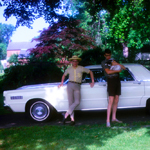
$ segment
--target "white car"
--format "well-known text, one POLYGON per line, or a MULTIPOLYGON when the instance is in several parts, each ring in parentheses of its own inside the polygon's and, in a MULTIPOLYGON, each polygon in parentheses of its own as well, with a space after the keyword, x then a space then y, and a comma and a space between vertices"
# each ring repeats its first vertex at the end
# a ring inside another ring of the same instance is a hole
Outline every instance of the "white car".
MULTIPOLYGON (((4 107, 9 108, 14 112, 25 112, 29 115, 32 120, 40 122, 47 121, 53 116, 53 112, 57 111, 58 112, 63 112, 68 110, 67 90, 66 89, 67 83, 62 87, 58 88, 59 83, 46 83, 48 84, 43 84, 31 85, 23 86, 17 89, 13 90, 4 91, 3 96, 4 94, 4 107)), ((146 107, 147 112, 150 112, 150 72, 146 68, 141 65, 137 64, 123 64, 127 69, 121 72, 120 74, 122 93, 119 100, 118 108, 127 108, 142 107, 146 107)), ((90 76, 87 74, 83 75, 83 78, 81 86, 81 100, 80 105, 75 110, 96 110, 107 109, 108 102, 107 87, 107 83, 101 65, 93 65, 85 67, 93 71, 95 80, 95 84, 92 89, 89 84, 91 81, 90 76)))

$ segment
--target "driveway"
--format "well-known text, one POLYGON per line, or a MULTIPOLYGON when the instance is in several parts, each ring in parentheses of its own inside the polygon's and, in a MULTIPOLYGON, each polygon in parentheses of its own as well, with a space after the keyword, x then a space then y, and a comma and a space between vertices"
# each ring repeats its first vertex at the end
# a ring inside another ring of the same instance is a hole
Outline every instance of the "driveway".
MULTIPOLYGON (((44 123, 37 123, 30 120, 26 114, 22 113, 10 113, 12 114, 0 115, 0 128, 6 128, 13 127, 24 126, 47 125, 62 125, 62 115, 63 114, 59 113, 53 119, 48 122, 44 123)), ((106 110, 101 110, 103 111, 77 111, 75 112, 76 126, 81 125, 100 124, 105 124, 106 122, 106 110)), ((150 121, 150 115, 147 115, 145 112, 145 108, 136 108, 134 109, 119 109, 117 112, 117 118, 125 123, 132 124, 133 122, 142 121, 150 121)))

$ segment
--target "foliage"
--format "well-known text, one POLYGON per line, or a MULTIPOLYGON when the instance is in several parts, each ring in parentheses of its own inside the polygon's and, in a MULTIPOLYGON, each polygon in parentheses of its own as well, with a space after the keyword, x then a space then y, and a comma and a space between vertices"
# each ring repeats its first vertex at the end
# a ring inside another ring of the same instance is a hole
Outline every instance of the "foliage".
POLYGON ((47 54, 49 58, 66 58, 66 59, 70 57, 75 54, 77 55, 81 55, 83 51, 90 49, 94 47, 94 42, 91 37, 87 36, 86 34, 87 32, 83 29, 78 27, 79 23, 81 23, 77 20, 73 19, 72 20, 63 22, 58 22, 48 28, 43 30, 40 35, 39 38, 33 40, 35 40, 39 41, 39 42, 36 46, 36 48, 30 49, 30 53, 34 55, 36 57, 40 58, 47 54))
POLYGON ((110 23, 110 31, 111 35, 115 40, 117 42, 123 43, 127 43, 128 48, 129 47, 133 47, 140 48, 144 45, 142 44, 148 40, 149 40, 150 31, 149 27, 150 25, 150 21, 149 10, 147 10, 145 9, 144 0, 137 0, 139 1, 134 1, 130 2, 124 6, 119 10, 117 14, 115 14, 110 23))
POLYGON ((87 66, 88 65, 92 65, 101 64, 101 63, 105 58, 104 59, 104 54, 101 48, 99 47, 96 48, 88 51, 83 52, 82 56, 81 54, 81 59, 82 59, 80 63, 80 65, 87 66))
POLYGON ((86 7, 86 1, 76 0, 72 0, 74 1, 69 1, 67 2, 72 4, 70 8, 70 10, 74 10, 74 8, 77 12, 74 16, 76 19, 81 21, 80 25, 78 26, 88 31, 88 35, 94 39, 97 46, 99 46, 104 49, 105 49, 106 45, 106 40, 108 32, 107 34, 106 29, 106 17, 105 13, 106 11, 102 9, 103 10, 101 10, 95 14, 95 21, 89 11, 91 9, 86 7))
POLYGON ((16 65, 18 62, 18 54, 12 54, 9 59, 8 62, 11 64, 16 65))
POLYGON ((4 24, 0 23, 0 43, 4 43, 8 44, 11 36, 12 36, 13 32, 14 30, 15 32, 15 27, 14 26, 10 24, 8 25, 9 24, 4 24))
POLYGON ((96 19, 96 13, 103 9, 102 8, 106 9, 108 15, 107 18, 107 27, 109 30, 109 34, 108 38, 113 45, 112 45, 114 48, 114 43, 121 43, 123 48, 124 47, 135 47, 136 49, 141 48, 146 41, 149 41, 150 29, 149 30, 150 22, 150 15, 149 17, 150 12, 150 8, 148 5, 148 0, 138 0, 132 1, 124 0, 112 1, 106 0, 105 2, 102 0, 98 0, 94 2, 88 1, 90 3, 85 3, 88 5, 86 5, 91 15, 94 16, 93 19, 96 19), (96 9, 91 9, 94 8, 96 9))
POLYGON ((1 63, 0 61, 0 70, 3 70, 4 69, 2 64, 1 63))
POLYGON ((4 104, 3 100, 4 102, 3 97, 3 93, 0 93, 0 115, 1 115, 5 114, 3 115, 8 114, 11 113, 3 107, 4 105, 4 104))
MULTIPOLYGON (((64 0, 66 5, 64 11, 71 10, 72 16, 77 19, 80 19, 81 21, 80 27, 91 32, 87 33, 91 38, 95 39, 96 44, 103 49, 108 48, 112 49, 118 55, 124 53, 123 57, 127 57, 130 50, 135 48, 136 51, 142 47, 142 45, 150 41, 149 37, 150 33, 150 13, 149 0, 106 0, 93 0, 95 1, 87 0, 64 0)), ((36 18, 44 16, 45 20, 50 23, 58 18, 58 22, 65 22, 66 20, 70 20, 69 16, 64 15, 66 14, 59 14, 58 12, 61 2, 60 0, 55 1, 47 0, 36 1, 24 0, 15 1, 11 0, 9 1, 4 0, 3 3, 6 7, 4 15, 7 19, 12 15, 16 16, 17 20, 18 20, 17 24, 30 26, 36 18)))
POLYGON ((86 150, 84 149, 93 150, 110 150, 115 149, 120 150, 124 149, 125 150, 134 149, 138 150, 145 149, 149 149, 150 145, 149 140, 149 133, 150 129, 149 125, 150 121, 141 123, 137 122, 134 124, 128 124, 118 125, 111 128, 106 128, 104 124, 98 125, 97 124, 93 125, 81 125, 73 127, 69 126, 56 126, 48 125, 44 126, 40 125, 24 127, 13 127, 4 129, 0 129, 0 137, 1 141, 0 148, 9 150, 24 149, 39 149, 48 150, 53 149, 57 150, 64 149, 86 150))
POLYGON ((6 50, 10 39, 12 35, 15 30, 15 27, 14 26, 10 24, 10 25, 0 23, 0 59, 5 59, 6 57, 6 50))
POLYGON ((2 0, 4 1, 0 3, 2 6, 6 6, 6 8, 4 12, 4 17, 7 19, 12 16, 12 15, 16 17, 17 21, 16 23, 16 27, 20 26, 18 25, 24 26, 28 26, 26 27, 32 28, 32 26, 31 26, 35 19, 42 17, 44 17, 45 21, 49 23, 50 24, 52 24, 56 19, 61 20, 65 20, 68 18, 62 15, 57 13, 56 10, 60 4, 60 0, 15 0, 17 1, 11 0, 2 0))
POLYGON ((2 60, 6 58, 6 50, 7 48, 6 43, 0 43, 0 60, 2 60))
POLYGON ((128 55, 129 54, 133 53, 137 53, 135 52, 144 45, 142 44, 149 42, 150 29, 149 28, 150 22, 149 24, 150 15, 149 17, 150 12, 150 8, 148 6, 148 2, 147 0, 143 0, 127 1, 129 0, 122 1, 124 0, 113 1, 105 0, 107 1, 99 0, 94 1, 86 0, 79 6, 78 4, 75 8, 79 10, 79 13, 75 17, 81 20, 81 22, 80 26, 85 29, 90 31, 89 35, 95 39, 96 44, 100 46, 103 49, 108 48, 112 49, 114 53, 117 53, 117 56, 121 54, 121 60, 125 60, 128 55), (135 51, 131 52, 132 49, 135 49, 135 51))
POLYGON ((52 82, 60 82, 62 74, 63 74, 60 68, 58 68, 55 64, 51 63, 43 62, 37 62, 35 63, 31 63, 23 65, 24 66, 20 65, 12 66, 4 70, 5 74, 3 76, 1 81, 0 82, 0 87, 1 87, 0 91, 8 90, 13 89, 15 89, 19 87, 24 85, 35 84, 45 83, 52 82))

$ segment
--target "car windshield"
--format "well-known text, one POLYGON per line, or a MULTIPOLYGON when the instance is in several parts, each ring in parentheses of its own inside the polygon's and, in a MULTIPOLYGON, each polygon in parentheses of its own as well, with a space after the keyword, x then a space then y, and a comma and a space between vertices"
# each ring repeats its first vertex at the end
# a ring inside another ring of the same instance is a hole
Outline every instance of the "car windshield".
MULTIPOLYGON (((106 82, 107 80, 104 74, 104 72, 102 68, 97 68, 99 69, 89 69, 93 72, 94 76, 94 82, 106 82)), ((120 75, 120 80, 123 81, 134 81, 134 77, 132 73, 130 72, 128 68, 125 70, 121 70, 123 71, 119 73, 120 75)), ((83 73, 82 82, 83 83, 90 83, 92 82, 90 76, 90 74, 83 73)), ((68 77, 68 75, 65 79, 64 85, 65 84, 67 84, 69 80, 68 77)))

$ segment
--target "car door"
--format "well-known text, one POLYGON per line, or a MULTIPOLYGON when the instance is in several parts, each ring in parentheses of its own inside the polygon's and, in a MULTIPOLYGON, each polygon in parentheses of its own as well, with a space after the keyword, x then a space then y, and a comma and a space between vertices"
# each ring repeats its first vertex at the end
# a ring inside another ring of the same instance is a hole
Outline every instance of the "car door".
POLYGON ((90 71, 93 71, 94 76, 95 84, 93 88, 91 88, 89 83, 91 83, 91 79, 89 74, 83 75, 83 78, 81 86, 81 101, 79 107, 78 105, 78 109, 92 110, 97 109, 103 109, 107 108, 107 85, 104 74, 102 68, 98 68, 100 69, 94 69, 90 71))
POLYGON ((144 82, 137 81, 134 77, 134 75, 127 69, 125 70, 120 73, 121 85, 121 95, 119 99, 118 107, 135 107, 140 105, 140 103, 141 99, 144 94, 144 82))

